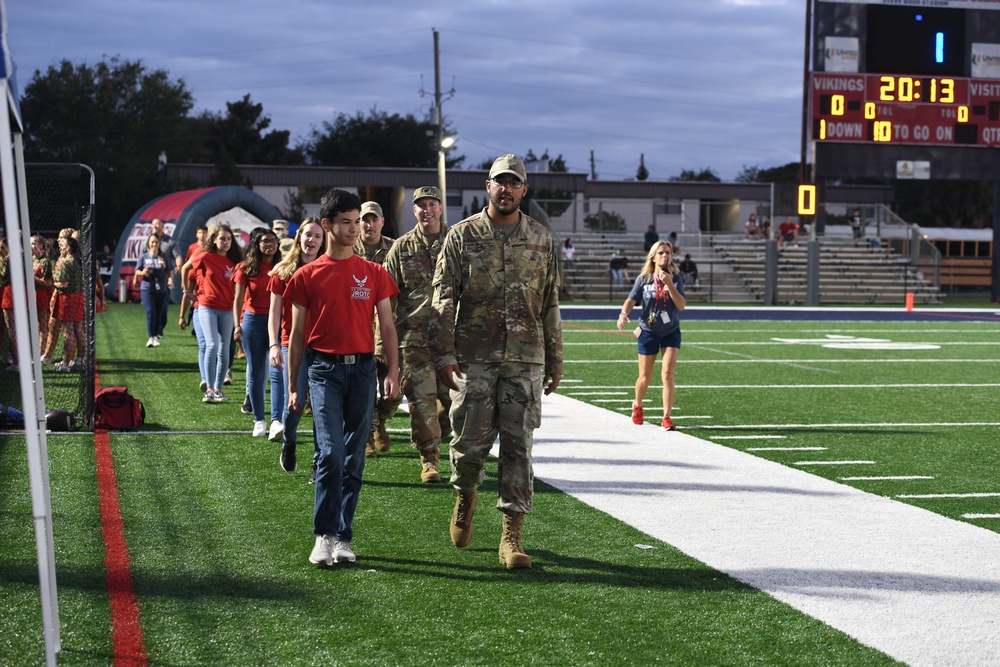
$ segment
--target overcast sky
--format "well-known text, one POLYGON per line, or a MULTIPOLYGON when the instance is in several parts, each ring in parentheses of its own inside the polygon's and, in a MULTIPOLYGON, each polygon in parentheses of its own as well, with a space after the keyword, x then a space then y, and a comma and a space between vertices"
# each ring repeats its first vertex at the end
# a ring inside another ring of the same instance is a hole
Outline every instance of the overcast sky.
POLYGON ((172 79, 184 79, 200 110, 218 111, 248 93, 272 120, 272 129, 290 130, 294 143, 339 114, 379 110, 424 118, 432 105, 434 88, 433 28, 440 32, 442 88, 455 94, 442 104, 445 116, 459 135, 457 153, 466 156, 465 168, 506 152, 563 155, 571 171, 590 173, 592 150, 598 179, 634 179, 642 153, 651 179, 665 180, 685 169, 712 168, 724 181, 733 179, 744 165, 771 167, 799 160, 805 2, 788 0, 491 0, 480 2, 453 0, 398 1, 242 0, 13 0, 7 3, 9 39, 22 91, 35 73, 65 60, 93 64, 114 55, 168 71, 172 79))

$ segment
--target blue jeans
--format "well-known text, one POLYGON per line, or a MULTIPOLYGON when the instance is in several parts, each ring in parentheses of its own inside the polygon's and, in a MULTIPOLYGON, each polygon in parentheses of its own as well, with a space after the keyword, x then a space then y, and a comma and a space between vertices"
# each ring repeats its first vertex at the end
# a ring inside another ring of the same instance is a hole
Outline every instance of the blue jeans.
POLYGON ((610 269, 609 271, 611 279, 612 284, 617 285, 623 285, 623 269, 610 269))
POLYGON ((309 385, 317 448, 317 467, 314 512, 314 533, 318 535, 335 535, 338 540, 350 541, 353 535, 352 524, 362 483, 365 447, 371 428, 371 419, 376 390, 376 369, 374 359, 350 365, 334 364, 314 354, 308 370, 309 385))
POLYGON ((282 421, 282 399, 285 394, 283 375, 279 370, 270 366, 268 342, 268 314, 253 314, 248 311, 244 313, 241 324, 243 349, 246 355, 247 367, 247 389, 255 421, 264 421, 264 394, 266 378, 270 378, 270 413, 272 421, 282 421))
POLYGON ((192 326, 198 345, 198 361, 200 376, 202 381, 208 382, 206 359, 205 355, 206 349, 206 340, 201 325, 201 319, 199 314, 200 308, 194 310, 192 318, 192 326))
POLYGON ((234 328, 234 323, 232 310, 217 310, 199 306, 198 311, 202 330, 206 343, 205 357, 206 369, 206 379, 210 388, 218 390, 222 388, 225 375, 228 369, 230 348, 232 344, 232 336, 234 328))
MULTIPOLYGON (((146 312, 147 332, 148 337, 163 336, 163 328, 160 324, 161 319, 164 315, 166 311, 168 299, 168 292, 158 292, 152 289, 140 289, 141 302, 146 312)), ((143 287, 147 287, 144 282, 143 287)))
MULTIPOLYGON (((297 429, 302 417, 302 413, 295 413, 288 410, 288 396, 289 390, 293 384, 292 379, 287 378, 288 364, 288 347, 284 345, 281 349, 284 364, 283 381, 282 414, 281 418, 284 428, 284 441, 295 443, 297 439, 297 429)), ((306 348, 301 362, 298 376, 294 382, 301 406, 305 404, 305 399, 309 386, 309 379, 308 372, 311 359, 310 350, 306 348)))

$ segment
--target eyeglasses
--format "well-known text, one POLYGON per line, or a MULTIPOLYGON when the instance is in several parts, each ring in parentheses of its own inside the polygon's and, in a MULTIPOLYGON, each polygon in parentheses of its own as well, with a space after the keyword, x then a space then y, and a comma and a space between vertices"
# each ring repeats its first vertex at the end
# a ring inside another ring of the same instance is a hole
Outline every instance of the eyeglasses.
POLYGON ((260 243, 264 245, 268 245, 277 244, 278 242, 276 238, 270 237, 268 238, 264 238, 260 240, 260 243))
POLYGON ((516 191, 521 189, 524 185, 524 181, 513 179, 508 179, 492 178, 491 180, 494 185, 500 188, 504 188, 508 187, 512 190, 516 191))

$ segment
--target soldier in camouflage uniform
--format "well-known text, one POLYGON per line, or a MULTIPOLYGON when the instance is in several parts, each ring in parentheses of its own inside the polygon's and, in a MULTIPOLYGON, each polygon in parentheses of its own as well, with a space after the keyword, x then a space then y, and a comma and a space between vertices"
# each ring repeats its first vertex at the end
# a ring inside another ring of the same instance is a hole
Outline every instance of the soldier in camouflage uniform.
MULTIPOLYGON (((401 397, 387 399, 381 390, 388 369, 385 359, 377 318, 375 324, 375 348, 376 368, 380 390, 376 396, 372 422, 372 430, 366 444, 365 457, 374 458, 378 451, 385 452, 391 448, 391 441, 385 425, 386 421, 394 415, 401 402, 401 397)), ((376 264, 383 265, 388 252, 395 240, 383 235, 384 217, 381 207, 376 201, 366 201, 361 206, 362 232, 354 246, 355 253, 376 264)))
POLYGON ((518 210, 528 188, 522 160, 508 153, 494 161, 486 185, 489 196, 488 208, 456 224, 448 233, 435 270, 433 306, 436 315, 430 338, 440 376, 452 390, 452 424, 455 435, 451 444, 452 483, 458 492, 450 528, 454 545, 464 547, 471 541, 478 486, 484 481, 484 462, 498 434, 500 442, 497 507, 502 513, 503 530, 499 550, 500 561, 510 569, 531 567, 531 560, 519 543, 524 514, 532 511, 533 479, 531 460, 534 429, 540 425, 541 396, 557 389, 562 375, 562 345, 559 306, 558 254, 551 233, 543 226, 518 210))
POLYGON ((388 253, 384 267, 400 289, 394 305, 395 319, 401 347, 401 390, 407 399, 410 412, 412 445, 420 452, 422 482, 440 482, 439 459, 441 438, 451 431, 446 416, 442 424, 441 413, 446 414, 451 405, 448 388, 437 376, 436 368, 428 348, 428 332, 432 316, 431 301, 434 270, 447 230, 441 222, 443 202, 439 188, 427 186, 414 190, 413 211, 417 221, 416 227, 399 238, 388 253))

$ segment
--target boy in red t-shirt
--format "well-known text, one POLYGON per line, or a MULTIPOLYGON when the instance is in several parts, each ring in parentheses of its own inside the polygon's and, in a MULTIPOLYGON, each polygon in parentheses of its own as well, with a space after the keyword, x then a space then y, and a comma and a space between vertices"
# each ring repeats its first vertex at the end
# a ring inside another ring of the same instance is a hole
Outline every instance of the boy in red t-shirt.
MULTIPOLYGON (((377 313, 388 369, 383 394, 392 399, 398 395, 398 342, 389 301, 400 291, 383 268, 355 254, 353 248, 361 229, 359 197, 347 191, 332 189, 321 200, 321 224, 327 236, 327 252, 298 270, 289 281, 283 297, 292 303, 292 320, 288 356, 288 377, 297 377, 306 346, 310 349, 309 385, 317 448, 314 517, 315 545, 309 557, 311 563, 330 566, 335 562, 354 562, 356 558, 350 544, 353 535, 352 523, 362 483, 364 452, 370 429, 377 379, 374 357, 374 318, 377 313)), ((288 410, 300 413, 303 407, 296 387, 289 382, 288 410)))

